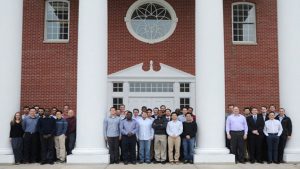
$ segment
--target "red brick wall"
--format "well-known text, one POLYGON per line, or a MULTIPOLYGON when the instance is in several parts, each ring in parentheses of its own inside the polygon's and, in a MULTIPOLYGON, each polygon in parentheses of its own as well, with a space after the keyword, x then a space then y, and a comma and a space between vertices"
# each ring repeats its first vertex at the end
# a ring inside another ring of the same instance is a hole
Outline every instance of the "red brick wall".
MULTIPOLYGON (((44 1, 26 0, 24 3, 23 46, 22 83, 22 95, 21 102, 22 106, 37 104, 44 107, 58 106, 60 108, 65 104, 70 104, 72 109, 76 109, 77 39, 78 9, 78 0, 71 0, 70 43, 64 44, 55 44, 43 43, 44 31, 44 10, 45 6, 44 1)), ((231 3, 236 0, 224 0, 225 56, 226 96, 226 104, 232 103, 242 107, 247 106, 257 106, 269 104, 279 105, 277 39, 276 0, 250 0, 256 4, 257 24, 257 45, 233 45, 231 36, 231 3)), ((156 70, 159 62, 164 63, 189 73, 195 74, 195 35, 194 0, 167 0, 175 10, 179 20, 174 34, 166 40, 160 43, 154 44, 149 44, 138 41, 128 32, 124 19, 128 9, 136 0, 108 0, 108 9, 109 22, 108 53, 109 73, 113 73, 142 62, 146 63, 144 68, 147 69, 149 60, 153 60, 156 65, 156 70)))
POLYGON ((226 92, 226 104, 235 104, 242 107, 247 106, 258 106, 272 104, 279 105, 279 93, 278 70, 277 29, 277 7, 276 0, 256 0, 244 1, 247 2, 251 2, 256 4, 256 11, 257 45, 232 45, 231 10, 231 6, 232 2, 238 2, 235 0, 224 0, 224 19, 225 41, 225 60, 226 92))
POLYGON ((178 18, 177 26, 173 35, 163 42, 155 44, 147 44, 136 39, 128 32, 124 18, 129 8, 136 0, 108 0, 109 32, 109 57, 108 61, 110 66, 108 70, 110 74, 142 62, 146 63, 145 70, 149 65, 149 61, 153 60, 155 64, 162 63, 172 66, 189 73, 194 74, 195 70, 194 55, 195 57, 195 36, 194 38, 195 24, 194 15, 195 4, 194 0, 169 0, 167 1, 174 9, 178 18))
POLYGON ((70 39, 69 43, 58 43, 54 44, 48 43, 43 43, 44 35, 45 1, 29 0, 24 0, 23 33, 22 72, 22 83, 21 106, 37 104, 43 107, 48 107, 57 106, 58 108, 62 108, 64 104, 69 104, 72 109, 76 109, 76 92, 77 60, 77 32, 78 18, 78 0, 71 0, 70 25, 70 39))

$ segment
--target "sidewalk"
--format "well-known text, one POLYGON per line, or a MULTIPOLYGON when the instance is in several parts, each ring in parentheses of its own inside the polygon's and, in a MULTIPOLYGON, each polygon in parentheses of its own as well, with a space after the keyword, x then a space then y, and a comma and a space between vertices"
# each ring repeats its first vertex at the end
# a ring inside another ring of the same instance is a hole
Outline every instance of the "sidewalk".
POLYGON ((185 165, 181 164, 177 165, 165 164, 167 165, 157 164, 145 164, 139 165, 141 164, 133 165, 126 165, 126 166, 122 164, 115 165, 71 165, 63 164, 47 165, 31 164, 28 164, 24 165, 0 165, 0 169, 43 169, 47 168, 48 169, 121 169, 119 168, 126 169, 142 169, 140 168, 147 169, 194 169, 300 169, 300 164, 270 164, 272 165, 266 164, 241 164, 225 165, 227 164, 221 165, 214 164, 202 165, 185 165))

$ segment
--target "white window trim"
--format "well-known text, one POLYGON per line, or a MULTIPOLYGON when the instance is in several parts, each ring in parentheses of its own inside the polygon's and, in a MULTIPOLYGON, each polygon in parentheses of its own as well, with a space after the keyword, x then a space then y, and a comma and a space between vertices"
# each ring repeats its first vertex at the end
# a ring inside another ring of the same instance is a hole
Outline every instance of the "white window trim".
POLYGON ((124 19, 126 23, 127 28, 129 32, 132 36, 140 41, 151 44, 158 43, 163 41, 167 39, 173 34, 175 30, 177 25, 178 19, 176 15, 175 11, 171 5, 167 2, 164 0, 138 0, 130 6, 124 19), (172 26, 168 33, 162 37, 157 39, 147 39, 142 37, 135 33, 133 29, 130 20, 131 22, 131 17, 135 9, 140 6, 146 3, 155 3, 160 5, 166 8, 169 12, 171 16, 173 21, 175 22, 172 26))
POLYGON ((234 2, 233 4, 232 2, 231 11, 231 18, 232 20, 231 25, 232 29, 231 27, 232 33, 232 43, 235 45, 257 45, 257 31, 256 20, 257 22, 256 15, 256 5, 255 3, 247 2, 234 2), (233 16, 233 8, 235 5, 239 5, 240 4, 252 5, 254 7, 255 13, 254 21, 255 33, 255 40, 253 41, 234 41, 234 30, 233 25, 234 21, 233 16))
POLYGON ((46 0, 45 2, 44 19, 44 38, 43 43, 69 43, 70 35, 70 24, 71 20, 70 11, 70 5, 71 5, 69 0, 46 0), (50 2, 64 2, 68 3, 68 39, 60 39, 62 40, 54 39, 56 40, 51 39, 47 39, 47 8, 48 10, 47 5, 50 2))

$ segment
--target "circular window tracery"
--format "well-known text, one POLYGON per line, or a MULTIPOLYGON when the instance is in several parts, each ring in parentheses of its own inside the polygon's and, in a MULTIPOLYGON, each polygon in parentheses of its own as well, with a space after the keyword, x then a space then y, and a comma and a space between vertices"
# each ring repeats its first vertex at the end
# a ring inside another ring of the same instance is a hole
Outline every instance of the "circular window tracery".
POLYGON ((127 27, 130 33, 137 39, 143 42, 152 44, 160 42, 165 40, 170 37, 175 30, 178 20, 174 10, 166 1, 162 0, 139 0, 132 4, 127 13, 125 20, 127 27))

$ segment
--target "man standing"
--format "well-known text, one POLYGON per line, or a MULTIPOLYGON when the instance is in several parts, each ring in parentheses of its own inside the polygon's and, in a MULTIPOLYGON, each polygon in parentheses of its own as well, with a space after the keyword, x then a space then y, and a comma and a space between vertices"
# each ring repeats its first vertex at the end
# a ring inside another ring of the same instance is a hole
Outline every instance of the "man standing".
POLYGON ((66 151, 65 144, 66 134, 68 126, 68 124, 66 120, 62 117, 62 113, 61 111, 57 111, 56 114, 56 131, 54 139, 55 143, 56 155, 57 158, 59 163, 64 163, 66 158, 66 151))
POLYGON ((286 145, 287 139, 290 139, 292 134, 292 122, 290 118, 285 114, 285 110, 284 108, 280 108, 279 111, 279 115, 275 118, 280 121, 283 129, 283 131, 279 139, 278 154, 278 162, 283 163, 284 163, 283 158, 284 150, 286 145))
POLYGON ((233 109, 233 114, 229 116, 228 117, 226 121, 226 129, 227 137, 230 141, 231 153, 235 154, 236 163, 238 162, 242 163, 246 163, 244 161, 244 140, 248 139, 247 138, 248 128, 247 124, 246 119, 243 115, 240 114, 240 111, 238 107, 236 105, 233 109))
POLYGON ((181 139, 180 135, 181 135, 183 131, 183 127, 182 122, 177 119, 177 115, 176 113, 172 113, 171 118, 172 116, 172 121, 168 122, 167 127, 168 141, 168 149, 169 159, 170 163, 175 164, 173 163, 179 164, 180 151, 181 139), (175 154, 174 156, 173 152, 175 146, 175 154))
POLYGON ((167 148, 167 136, 166 131, 167 123, 168 123, 166 119, 162 114, 162 112, 163 111, 159 110, 157 116, 152 125, 152 127, 154 130, 155 137, 154 142, 155 161, 155 163, 159 162, 163 162, 161 163, 164 164, 166 163, 167 155, 166 156, 167 148))
POLYGON ((139 114, 139 109, 133 109, 133 117, 132 118, 137 121, 142 118, 141 117, 139 114))
POLYGON ((38 147, 37 149, 38 139, 37 127, 38 119, 39 119, 36 115, 36 111, 34 108, 30 108, 29 113, 29 115, 24 118, 23 122, 24 138, 24 163, 33 163, 37 162, 38 158, 38 147))
POLYGON ((278 150, 279 138, 282 133, 283 129, 281 124, 280 121, 275 119, 275 114, 274 112, 270 112, 269 115, 269 120, 268 120, 265 122, 264 133, 267 137, 268 155, 268 164, 272 163, 273 162, 278 164, 278 150))
POLYGON ((72 150, 74 149, 76 140, 76 118, 74 114, 74 111, 73 110, 69 110, 68 113, 68 118, 66 119, 68 124, 67 134, 66 137, 67 135, 66 143, 67 155, 72 154, 72 150))
POLYGON ((107 142, 108 142, 110 158, 110 164, 116 163, 117 165, 119 162, 119 140, 121 139, 120 128, 120 121, 121 123, 120 116, 119 118, 116 114, 116 108, 112 107, 110 109, 110 116, 105 118, 104 121, 104 137, 107 142))
POLYGON ((122 120, 120 124, 120 129, 122 136, 122 142, 123 160, 125 165, 127 165, 129 161, 130 162, 133 164, 136 164, 136 148, 135 150, 137 140, 136 135, 138 131, 138 124, 136 120, 132 119, 132 112, 128 111, 126 115, 126 119, 122 120))
POLYGON ((140 162, 139 163, 141 164, 145 162, 148 164, 150 164, 151 163, 150 154, 151 140, 153 140, 154 132, 152 126, 152 120, 148 118, 148 116, 147 112, 142 112, 142 118, 138 120, 139 128, 138 134, 139 144, 139 158, 140 162))
POLYGON ((263 163, 262 158, 262 147, 264 138, 264 134, 263 131, 265 123, 263 118, 262 115, 258 115, 258 111, 257 108, 252 108, 252 112, 251 110, 252 115, 248 117, 247 116, 248 132, 248 144, 249 150, 250 162, 253 163, 256 161, 259 163, 263 163))
POLYGON ((191 113, 187 113, 186 116, 186 120, 187 121, 183 122, 183 131, 182 136, 183 140, 184 158, 184 162, 185 164, 189 162, 190 164, 194 164, 193 163, 194 147, 196 134, 197 132, 197 125, 195 121, 194 121, 191 113))
POLYGON ((55 120, 54 118, 50 117, 50 113, 48 110, 44 115, 44 119, 43 117, 39 118, 39 120, 37 126, 40 135, 41 147, 41 165, 48 163, 50 164, 54 164, 53 159, 54 161, 54 138, 56 125, 55 120))
POLYGON ((186 120, 185 114, 186 115, 188 111, 187 108, 183 107, 185 108, 182 108, 182 114, 180 115, 178 115, 178 120, 182 122, 185 122, 186 120))
POLYGON ((170 109, 166 109, 165 113, 166 111, 165 116, 165 117, 168 122, 171 121, 171 113, 172 113, 170 109))
POLYGON ((68 118, 68 114, 69 110, 70 110, 69 105, 64 105, 63 110, 63 118, 66 119, 68 118))
MULTIPOLYGON (((233 109, 234 105, 233 104, 229 104, 228 106, 228 110, 225 114, 225 122, 227 119, 227 117, 233 113, 233 109)), ((225 129, 225 142, 226 146, 230 151, 230 141, 227 137, 227 134, 225 129)), ((226 124, 225 125, 226 127, 226 124)))
POLYGON ((122 120, 126 118, 126 114, 125 105, 123 104, 121 104, 119 108, 120 108, 120 115, 119 115, 121 119, 122 120))

